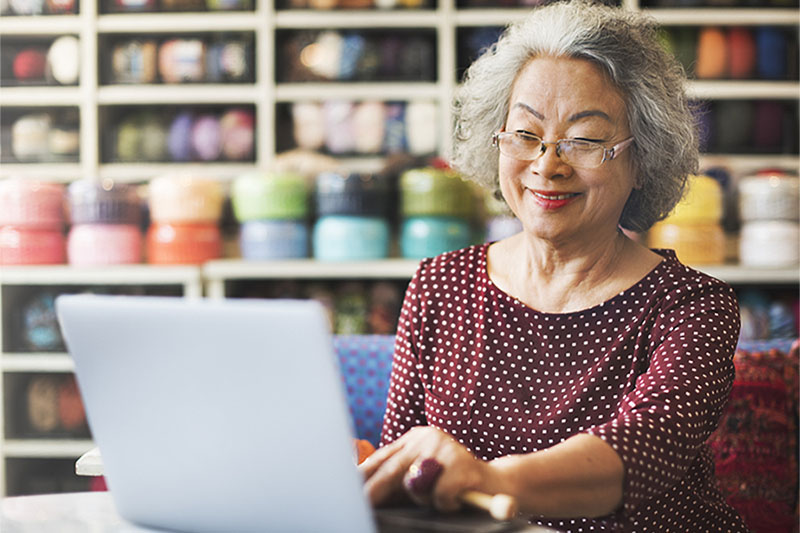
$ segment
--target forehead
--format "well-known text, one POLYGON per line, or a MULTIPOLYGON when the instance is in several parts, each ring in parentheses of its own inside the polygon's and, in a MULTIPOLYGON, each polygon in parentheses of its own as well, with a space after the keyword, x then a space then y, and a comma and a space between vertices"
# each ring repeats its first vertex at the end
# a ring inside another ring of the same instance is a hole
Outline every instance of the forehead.
POLYGON ((613 84, 606 73, 597 65, 585 59, 545 56, 531 59, 519 72, 512 87, 510 102, 510 113, 521 112, 528 113, 531 109, 542 115, 545 120, 576 116, 589 111, 599 111, 588 115, 603 120, 602 115, 607 115, 613 122, 626 121, 625 102, 622 94, 613 84))

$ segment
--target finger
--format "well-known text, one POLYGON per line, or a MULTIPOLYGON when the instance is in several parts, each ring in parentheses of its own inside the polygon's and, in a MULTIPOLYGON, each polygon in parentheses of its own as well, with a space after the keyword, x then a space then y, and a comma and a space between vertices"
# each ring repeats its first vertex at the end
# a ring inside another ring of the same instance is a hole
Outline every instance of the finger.
POLYGON ((403 449, 404 446, 402 440, 398 440, 378 449, 372 454, 360 465, 358 467, 364 477, 365 481, 369 480, 381 466, 383 463, 399 451, 403 449))
POLYGON ((365 483, 364 489, 370 501, 374 505, 378 505, 388 500, 393 493, 403 492, 402 483, 403 477, 406 471, 414 460, 415 456, 410 454, 404 449, 397 451, 381 463, 365 483))
POLYGON ((432 457, 429 457, 424 459, 415 461, 409 468, 403 479, 403 485, 406 491, 417 504, 424 505, 429 505, 431 500, 431 495, 439 477, 443 470, 441 463, 432 457))

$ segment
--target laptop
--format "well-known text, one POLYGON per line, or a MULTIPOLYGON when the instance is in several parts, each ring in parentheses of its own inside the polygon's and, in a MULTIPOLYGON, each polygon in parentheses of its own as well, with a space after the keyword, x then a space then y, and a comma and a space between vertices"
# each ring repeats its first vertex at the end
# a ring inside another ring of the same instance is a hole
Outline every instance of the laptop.
POLYGON ((66 343, 72 358, 93 437, 102 455, 106 480, 118 511, 123 518, 146 527, 189 532, 312 532, 507 531, 520 525, 496 522, 484 514, 437 515, 426 509, 389 509, 373 512, 363 492, 363 480, 355 465, 352 424, 323 306, 312 300, 217 300, 130 296, 83 295, 60 295, 55 305, 66 343))

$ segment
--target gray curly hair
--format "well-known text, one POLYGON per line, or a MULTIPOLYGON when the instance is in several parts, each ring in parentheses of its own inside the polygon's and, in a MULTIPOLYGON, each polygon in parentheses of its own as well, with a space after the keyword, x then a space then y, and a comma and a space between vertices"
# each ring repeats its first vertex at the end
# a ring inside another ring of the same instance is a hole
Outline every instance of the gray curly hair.
POLYGON ((645 15, 584 0, 558 2, 534 9, 526 18, 509 26, 498 41, 471 65, 455 94, 454 105, 455 124, 452 165, 465 176, 499 194, 498 155, 490 141, 493 133, 502 129, 508 114, 511 91, 518 72, 534 57, 546 55, 585 59, 599 65, 622 94, 626 104, 630 130, 635 140, 631 153, 635 167, 637 188, 633 190, 622 212, 619 225, 632 231, 644 231, 667 215, 681 198, 688 175, 697 172, 699 155, 695 123, 685 91, 686 74, 677 60, 665 50, 659 39, 655 22, 645 15))

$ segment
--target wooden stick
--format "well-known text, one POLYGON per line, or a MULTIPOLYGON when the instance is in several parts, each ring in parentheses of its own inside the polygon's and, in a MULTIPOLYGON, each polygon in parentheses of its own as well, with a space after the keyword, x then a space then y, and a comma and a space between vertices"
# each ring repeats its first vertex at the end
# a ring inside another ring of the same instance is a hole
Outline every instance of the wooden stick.
POLYGON ((463 492, 460 496, 461 501, 475 507, 488 511, 493 518, 502 521, 507 521, 512 519, 517 513, 518 508, 516 500, 512 496, 504 494, 498 494, 492 495, 473 490, 468 490, 463 492))

